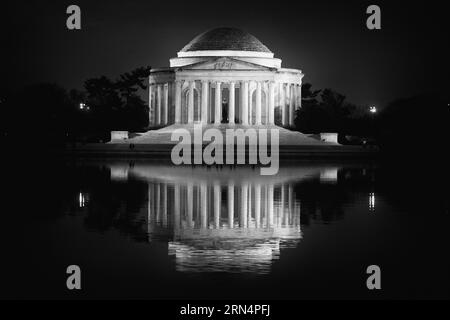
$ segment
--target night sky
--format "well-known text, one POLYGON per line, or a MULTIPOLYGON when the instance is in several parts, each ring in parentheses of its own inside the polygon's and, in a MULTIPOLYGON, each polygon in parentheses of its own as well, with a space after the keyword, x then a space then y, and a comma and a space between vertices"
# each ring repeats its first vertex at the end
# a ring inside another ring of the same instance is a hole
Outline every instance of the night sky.
POLYGON ((447 15, 441 2, 428 1, 420 3, 399 1, 394 4, 382 1, 211 1, 78 1, 53 1, 39 0, 2 4, 1 13, 2 55, 7 55, 2 60, 1 93, 17 89, 24 85, 39 82, 55 82, 68 89, 81 88, 86 79, 103 75, 113 77, 141 66, 164 67, 186 43, 200 33, 212 28, 223 26, 242 28, 254 35, 282 60, 282 67, 301 69, 305 74, 304 82, 311 82, 315 88, 331 88, 346 95, 351 102, 362 104, 375 104, 381 107, 392 100, 425 92, 447 90, 449 83, 448 44, 447 15), (80 5, 82 12, 82 31, 69 31, 66 27, 66 8, 71 4, 80 5), (381 6, 382 30, 369 31, 366 27, 366 9, 371 3, 381 6))

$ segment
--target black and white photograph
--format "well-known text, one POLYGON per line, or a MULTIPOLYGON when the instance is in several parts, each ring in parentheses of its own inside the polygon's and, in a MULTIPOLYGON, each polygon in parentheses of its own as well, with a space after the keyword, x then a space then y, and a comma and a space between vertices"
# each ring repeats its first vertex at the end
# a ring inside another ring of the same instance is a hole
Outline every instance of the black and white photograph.
POLYGON ((81 0, 71 1, 7 1, 1 5, 0 139, 2 150, 0 300, 144 300, 153 305, 168 303, 159 319, 274 319, 281 314, 281 301, 294 310, 303 300, 450 300, 449 122, 450 116, 449 20, 445 2, 328 0, 228 1, 81 0))

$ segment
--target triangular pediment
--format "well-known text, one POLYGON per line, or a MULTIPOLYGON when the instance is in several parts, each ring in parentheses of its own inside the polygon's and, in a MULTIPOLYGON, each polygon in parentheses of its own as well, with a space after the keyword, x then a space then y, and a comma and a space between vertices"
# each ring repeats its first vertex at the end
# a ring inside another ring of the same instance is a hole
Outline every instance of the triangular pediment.
POLYGON ((212 58, 208 60, 199 62, 191 65, 184 66, 180 69, 201 70, 271 70, 268 67, 249 62, 233 58, 223 57, 217 58, 212 58))

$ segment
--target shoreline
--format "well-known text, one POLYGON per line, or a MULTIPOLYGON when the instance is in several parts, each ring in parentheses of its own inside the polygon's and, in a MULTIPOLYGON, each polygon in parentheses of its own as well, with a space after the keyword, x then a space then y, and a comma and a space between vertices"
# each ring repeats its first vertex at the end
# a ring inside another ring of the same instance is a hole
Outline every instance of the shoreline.
MULTIPOLYGON (((95 158, 110 157, 141 158, 155 159, 170 158, 174 144, 107 144, 93 143, 80 146, 69 146, 62 150, 62 154, 66 156, 79 157, 97 157, 95 158)), ((346 146, 342 145, 312 146, 286 145, 279 145, 279 159, 320 159, 324 158, 328 159, 353 158, 376 158, 380 153, 378 147, 346 146)), ((248 145, 245 151, 247 159, 249 154, 248 145)), ((271 150, 269 144, 266 149, 271 150)), ((202 150, 208 145, 204 144, 202 150)), ((226 155, 224 146, 223 154, 226 155)), ((238 155, 235 150, 235 157, 238 155)))

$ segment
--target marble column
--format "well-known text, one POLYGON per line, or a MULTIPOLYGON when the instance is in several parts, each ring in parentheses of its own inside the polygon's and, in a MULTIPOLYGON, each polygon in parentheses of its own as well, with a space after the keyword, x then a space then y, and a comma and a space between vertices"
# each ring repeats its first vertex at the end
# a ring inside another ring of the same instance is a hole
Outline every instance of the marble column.
POLYGON ((229 111, 228 116, 229 120, 229 124, 234 124, 235 122, 235 83, 233 82, 231 82, 229 86, 229 111))
POLYGON ((261 111, 262 93, 262 86, 261 82, 258 81, 257 83, 256 94, 256 101, 255 106, 256 104, 255 117, 255 124, 257 125, 261 125, 261 111))
POLYGON ((289 125, 290 115, 291 97, 290 84, 288 84, 290 83, 286 84, 286 101, 285 116, 285 120, 284 125, 287 126, 289 125))
POLYGON ((253 82, 249 82, 249 90, 247 100, 248 98, 248 109, 249 117, 248 121, 249 125, 253 125, 253 110, 254 106, 253 105, 253 101, 252 97, 253 93, 251 89, 251 83, 253 82))
POLYGON ((262 107, 263 107, 264 111, 264 120, 261 121, 266 125, 268 125, 269 121, 269 98, 270 82, 266 82, 264 83, 263 84, 263 91, 264 89, 266 93, 265 97, 265 101, 262 107))
POLYGON ((294 84, 289 86, 290 90, 290 98, 289 117, 289 124, 292 128, 294 126, 295 112, 296 98, 296 94, 295 85, 294 84))
POLYGON ((233 228, 234 224, 234 185, 233 183, 229 183, 228 186, 228 214, 229 228, 233 228))
POLYGON ((267 124, 272 125, 274 124, 274 118, 275 98, 275 87, 273 82, 270 82, 269 85, 269 94, 268 109, 267 124))
POLYGON ((175 84, 175 122, 176 124, 180 124, 181 122, 181 111, 182 85, 181 81, 176 81, 175 84))
POLYGON ((248 125, 248 117, 249 119, 248 110, 248 95, 249 88, 248 83, 247 81, 243 81, 241 84, 241 94, 242 104, 241 102, 242 110, 242 124, 244 125, 248 125))
POLYGON ((164 85, 164 115, 163 124, 167 125, 169 120, 168 121, 169 105, 169 85, 168 83, 164 85))
POLYGON ((157 113, 156 124, 159 125, 161 124, 161 120, 162 102, 162 86, 163 85, 159 84, 157 86, 157 113))
POLYGON ((214 123, 216 124, 220 124, 221 122, 221 106, 222 102, 221 87, 221 82, 216 82, 215 101, 215 116, 214 123))
POLYGON ((208 81, 202 81, 202 95, 201 114, 201 121, 204 125, 205 124, 209 121, 207 119, 208 111, 207 112, 208 105, 208 99, 209 89, 209 85, 208 81))
POLYGON ((153 85, 152 86, 149 82, 149 104, 148 102, 149 110, 149 125, 152 125, 154 120, 154 116, 153 113, 154 111, 152 107, 152 101, 153 85))
POLYGON ((195 81, 191 81, 189 84, 188 104, 188 122, 189 124, 193 124, 194 120, 194 95, 195 81))
POLYGON ((207 123, 213 123, 213 117, 214 113, 212 104, 213 88, 212 83, 210 82, 208 82, 208 99, 207 106, 208 104, 207 117, 207 123))
POLYGON ((300 109, 302 105, 301 90, 301 84, 298 84, 297 87, 297 104, 296 109, 300 109))
POLYGON ((284 83, 280 83, 280 87, 279 88, 280 92, 279 97, 280 95, 280 104, 281 118, 281 122, 282 126, 285 126, 286 124, 286 115, 285 113, 286 103, 285 88, 284 83))

